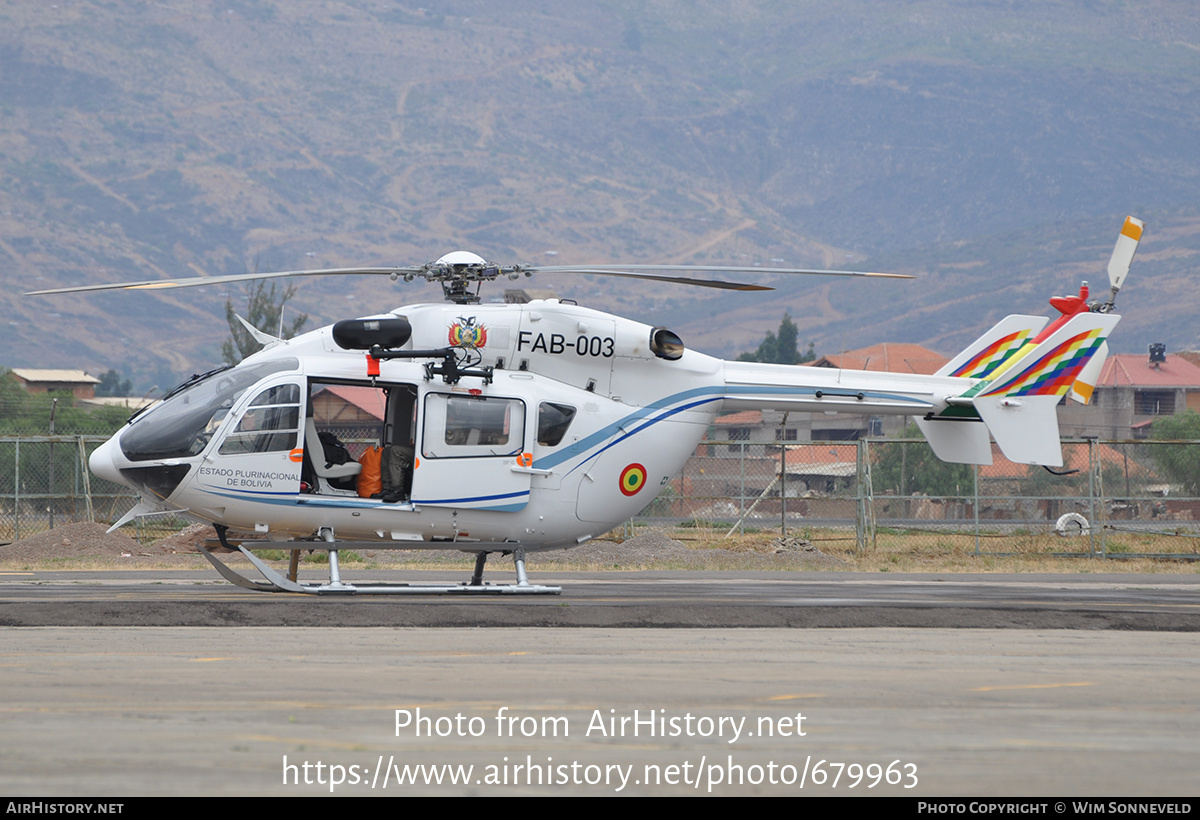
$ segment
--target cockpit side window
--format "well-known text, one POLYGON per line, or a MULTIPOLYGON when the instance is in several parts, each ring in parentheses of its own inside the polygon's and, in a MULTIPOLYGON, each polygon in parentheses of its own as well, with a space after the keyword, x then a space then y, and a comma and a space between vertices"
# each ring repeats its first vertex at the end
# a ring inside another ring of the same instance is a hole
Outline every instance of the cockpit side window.
POLYGON ((216 372, 172 394, 161 404, 137 416, 120 436, 121 449, 130 460, 137 461, 195 456, 202 452, 224 421, 229 412, 245 391, 261 380, 273 374, 297 370, 300 364, 296 358, 285 358, 216 372))
POLYGON ((538 426, 537 443, 542 446, 553 447, 558 445, 562 440, 570 426, 577 412, 575 407, 563 404, 547 402, 541 402, 538 408, 538 426))
POLYGON ((221 444, 219 451, 222 455, 287 451, 296 447, 300 418, 300 387, 296 384, 286 384, 267 388, 259 393, 243 413, 236 427, 221 444))
POLYGON ((281 405, 300 404, 300 389, 298 384, 290 383, 268 388, 259 393, 251 403, 251 407, 274 405, 281 405))

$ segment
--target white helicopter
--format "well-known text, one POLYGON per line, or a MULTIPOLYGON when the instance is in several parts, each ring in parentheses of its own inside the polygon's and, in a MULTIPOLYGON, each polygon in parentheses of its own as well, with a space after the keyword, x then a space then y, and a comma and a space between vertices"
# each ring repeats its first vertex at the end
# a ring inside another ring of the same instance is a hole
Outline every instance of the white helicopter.
POLYGON ((95 474, 139 491, 141 500, 113 529, 137 517, 173 509, 214 525, 224 545, 229 528, 291 539, 292 565, 286 578, 249 551, 258 541, 237 546, 267 580, 249 580, 204 551, 222 577, 246 589, 317 594, 482 593, 559 593, 562 588, 530 584, 525 571, 526 552, 576 546, 608 531, 647 506, 690 456, 719 412, 741 409, 912 415, 940 459, 962 463, 991 463, 990 433, 1010 461, 1055 467, 1062 464, 1055 406, 1064 395, 1087 402, 1106 353, 1105 340, 1118 321, 1112 306, 1130 266, 1144 223, 1128 217, 1109 265, 1111 296, 1088 304, 1086 282, 1078 295, 1050 300, 1062 315, 1052 324, 1040 316, 1007 316, 933 376, 724 361, 687 349, 677 334, 555 298, 520 304, 479 304, 479 286, 503 277, 559 272, 605 274, 743 290, 770 288, 669 275, 667 271, 896 276, 856 272, 684 266, 497 266, 472 253, 454 252, 421 267, 295 271, 54 289, 34 294, 193 286, 297 275, 376 274, 441 282, 448 304, 409 305, 377 316, 348 320, 284 341, 247 326, 265 347, 236 365, 194 376, 130 422, 90 456, 95 474), (341 580, 338 550, 361 547, 460 550, 477 555, 473 576, 461 585, 355 584, 341 580), (360 482, 365 467, 320 430, 330 398, 349 396, 358 407, 371 407, 381 480, 360 482), (300 549, 327 549, 330 577, 322 583, 298 583, 295 562, 300 549), (489 553, 512 554, 518 582, 495 585, 482 581, 489 553))

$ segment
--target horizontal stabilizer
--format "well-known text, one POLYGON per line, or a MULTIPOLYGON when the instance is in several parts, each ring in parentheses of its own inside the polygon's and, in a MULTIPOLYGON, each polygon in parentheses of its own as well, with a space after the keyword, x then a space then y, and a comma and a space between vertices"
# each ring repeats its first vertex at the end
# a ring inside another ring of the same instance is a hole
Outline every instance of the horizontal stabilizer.
POLYGON ((920 417, 913 418, 936 456, 944 462, 984 465, 992 465, 992 451, 987 427, 977 420, 930 420, 920 417))

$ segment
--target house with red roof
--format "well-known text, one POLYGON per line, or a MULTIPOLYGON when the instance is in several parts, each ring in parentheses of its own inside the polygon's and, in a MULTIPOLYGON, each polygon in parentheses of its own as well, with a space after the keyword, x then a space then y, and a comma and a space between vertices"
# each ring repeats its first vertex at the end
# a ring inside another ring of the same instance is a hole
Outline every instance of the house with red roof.
POLYGON ((1189 409, 1200 412, 1200 367, 1180 355, 1164 353, 1158 357, 1135 354, 1111 354, 1106 361, 1089 405, 1085 406, 1069 401, 1059 408, 1060 432, 1065 437, 1095 436, 1104 439, 1148 438, 1155 418, 1182 413, 1189 409))
POLYGON ((840 354, 823 356, 814 362, 812 366, 932 375, 950 360, 918 344, 900 343, 882 343, 863 348, 844 352, 840 354))

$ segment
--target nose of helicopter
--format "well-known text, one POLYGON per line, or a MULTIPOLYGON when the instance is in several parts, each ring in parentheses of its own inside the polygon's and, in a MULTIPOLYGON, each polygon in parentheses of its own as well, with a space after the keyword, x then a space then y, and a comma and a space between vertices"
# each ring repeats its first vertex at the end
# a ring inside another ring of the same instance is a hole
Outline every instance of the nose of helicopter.
POLYGON ((124 481, 114 461, 114 455, 120 454, 115 436, 95 449, 89 458, 89 466, 93 474, 100 478, 119 484, 128 485, 128 481, 124 481))

